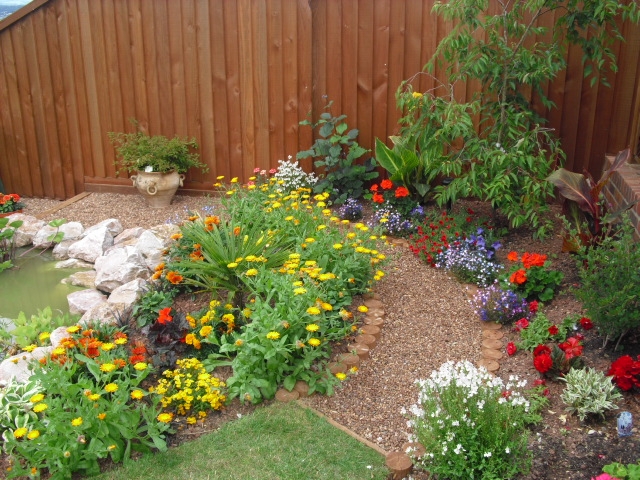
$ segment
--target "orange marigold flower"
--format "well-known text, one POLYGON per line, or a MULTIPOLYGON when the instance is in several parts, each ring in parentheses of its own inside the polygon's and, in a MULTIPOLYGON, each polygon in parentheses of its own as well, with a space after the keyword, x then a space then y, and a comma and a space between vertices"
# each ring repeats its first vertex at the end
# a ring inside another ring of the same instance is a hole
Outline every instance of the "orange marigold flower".
POLYGON ((510 282, 519 285, 521 285, 526 282, 527 278, 526 275, 526 271, 523 269, 519 269, 510 276, 510 282))
POLYGON ((169 282, 175 285, 181 283, 183 279, 183 276, 174 271, 171 271, 167 273, 166 277, 169 282))
POLYGON ((204 221, 205 225, 219 225, 220 223, 220 218, 217 216, 207 216, 204 221))
POLYGON ((170 315, 171 311, 171 307, 167 307, 159 311, 159 315, 157 320, 158 322, 159 323, 163 325, 172 321, 173 317, 170 315))
POLYGON ((392 188, 393 188, 393 183, 391 180, 387 179, 385 179, 380 184, 383 189, 388 190, 392 188))
POLYGON ((236 226, 233 231, 234 235, 236 236, 240 234, 241 230, 242 229, 238 226, 236 226))
POLYGON ((409 196, 410 192, 409 191, 406 187, 402 186, 401 186, 397 188, 395 192, 395 197, 397 198, 401 198, 409 196))
POLYGON ((510 261, 514 262, 518 261, 518 257, 519 259, 517 252, 513 251, 512 251, 507 255, 507 259, 510 261))
POLYGON ((381 194, 377 193, 375 193, 372 198, 372 201, 375 203, 382 203, 384 202, 384 198, 381 194))

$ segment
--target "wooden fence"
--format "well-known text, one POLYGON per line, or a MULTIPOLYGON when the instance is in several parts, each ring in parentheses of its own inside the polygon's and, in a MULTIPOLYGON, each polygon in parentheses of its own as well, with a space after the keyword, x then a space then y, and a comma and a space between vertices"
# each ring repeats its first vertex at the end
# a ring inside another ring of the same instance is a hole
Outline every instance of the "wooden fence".
MULTIPOLYGON (((395 131, 398 117, 394 94, 400 82, 420 71, 451 26, 431 13, 433 0, 36 0, 0 23, 0 176, 7 190, 24 195, 64 199, 86 190, 121 190, 131 182, 115 173, 113 148, 106 137, 109 131, 132 131, 128 118, 136 118, 149 133, 196 137, 203 160, 210 166, 210 173, 190 172, 185 188, 206 191, 219 175, 248 178, 255 168, 277 168, 277 161, 311 146, 312 131, 297 124, 313 109, 317 117, 327 98, 334 101, 333 114, 346 113, 349 125, 360 130, 359 142, 370 149, 376 137, 385 139, 395 131)), ((621 73, 610 78, 613 88, 591 87, 583 79, 579 50, 569 51, 569 69, 546 89, 559 107, 545 114, 562 138, 570 169, 599 171, 605 154, 638 143, 640 99, 640 27, 625 23, 622 30, 628 42, 616 46, 621 73)), ((418 76, 415 86, 424 91, 434 86, 430 77, 418 76)), ((478 85, 457 85, 456 94, 465 99, 478 85)))

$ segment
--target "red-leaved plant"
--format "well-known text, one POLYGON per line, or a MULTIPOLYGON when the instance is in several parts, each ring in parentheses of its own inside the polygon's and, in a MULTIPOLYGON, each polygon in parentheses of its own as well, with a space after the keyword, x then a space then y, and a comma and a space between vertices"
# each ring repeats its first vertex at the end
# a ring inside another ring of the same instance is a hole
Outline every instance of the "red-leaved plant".
POLYGON ((640 354, 635 361, 630 355, 626 355, 619 358, 612 363, 607 375, 612 376, 615 384, 622 390, 626 391, 630 390, 634 387, 640 387, 640 354))

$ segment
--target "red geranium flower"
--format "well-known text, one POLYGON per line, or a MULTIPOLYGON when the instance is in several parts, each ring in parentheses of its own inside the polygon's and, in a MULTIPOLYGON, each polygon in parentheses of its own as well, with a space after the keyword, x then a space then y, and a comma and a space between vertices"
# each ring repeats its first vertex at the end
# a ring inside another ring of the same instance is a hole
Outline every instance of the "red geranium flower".
POLYGON ((589 318, 583 317, 580 320, 580 324, 584 330, 589 330, 593 328, 593 324, 591 320, 589 318))
POLYGON ((376 203, 382 203, 384 202, 384 198, 381 194, 377 193, 375 193, 372 198, 372 201, 376 203))
POLYGON ((638 356, 638 360, 634 361, 632 357, 628 355, 626 355, 619 358, 612 363, 607 375, 609 376, 613 376, 613 380, 619 388, 625 391, 631 390, 635 386, 640 388, 640 356, 638 356))
POLYGON ((515 323, 516 329, 518 331, 528 328, 529 324, 528 320, 526 318, 522 318, 515 323))
POLYGON ((507 259, 510 261, 514 262, 518 261, 518 256, 517 252, 513 251, 512 251, 507 255, 507 259))
POLYGON ((382 181, 380 185, 381 185, 382 189, 388 190, 392 188, 393 188, 393 183, 391 180, 387 179, 386 179, 382 181))
POLYGON ((513 355, 517 352, 517 348, 514 342, 509 342, 506 347, 506 351, 509 356, 513 355))
POLYGON ((409 196, 410 192, 409 191, 406 187, 402 186, 401 186, 397 188, 395 192, 395 197, 397 198, 401 198, 409 196))
POLYGON ((574 337, 569 337, 566 342, 559 344, 559 348, 564 351, 568 361, 572 358, 581 356, 583 351, 583 347, 578 339, 574 337))
POLYGON ((538 301, 534 300, 529 303, 529 308, 530 312, 535 314, 538 311, 539 305, 538 301))
POLYGON ((536 370, 543 374, 550 370, 553 365, 552 357, 548 354, 545 353, 534 357, 534 366, 536 370))
POLYGON ((167 307, 159 311, 159 315, 157 321, 161 324, 165 324, 171 322, 173 318, 170 314, 171 310, 171 307, 167 307))
POLYGON ((539 345, 535 348, 533 353, 536 357, 540 355, 550 355, 551 351, 549 347, 545 345, 541 344, 542 345, 539 345))
POLYGON ((552 325, 548 330, 550 335, 553 336, 558 334, 559 330, 557 326, 556 325, 552 325))
POLYGON ((534 266, 543 267, 547 259, 546 255, 534 253, 532 254, 525 252, 522 256, 522 263, 526 270, 534 266))
POLYGON ((370 189, 371 191, 376 192, 378 191, 378 186, 379 185, 375 184, 370 187, 370 189))

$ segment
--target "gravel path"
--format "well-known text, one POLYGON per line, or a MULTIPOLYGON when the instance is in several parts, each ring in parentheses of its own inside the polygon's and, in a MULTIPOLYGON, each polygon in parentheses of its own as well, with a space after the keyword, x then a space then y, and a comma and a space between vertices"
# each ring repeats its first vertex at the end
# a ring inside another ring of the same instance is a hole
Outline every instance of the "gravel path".
MULTIPOLYGON (((314 395, 305 401, 313 407, 388 451, 398 450, 407 439, 406 420, 399 411, 415 403, 417 398, 416 379, 428 377, 432 371, 448 360, 478 360, 481 352, 482 332, 461 285, 441 271, 426 267, 404 247, 390 247, 389 255, 392 259, 385 269, 386 275, 375 287, 375 292, 384 305, 385 321, 380 340, 368 359, 362 363, 356 375, 352 375, 332 397, 314 395)), ((203 197, 177 196, 171 206, 160 209, 148 209, 139 195, 105 194, 93 193, 81 200, 44 217, 44 221, 62 217, 88 226, 108 218, 118 218, 125 229, 137 226, 147 228, 175 219, 184 218, 186 212, 210 208, 214 202, 211 198, 203 197)), ((24 213, 35 215, 61 205, 57 200, 23 199, 26 206, 24 213)))

